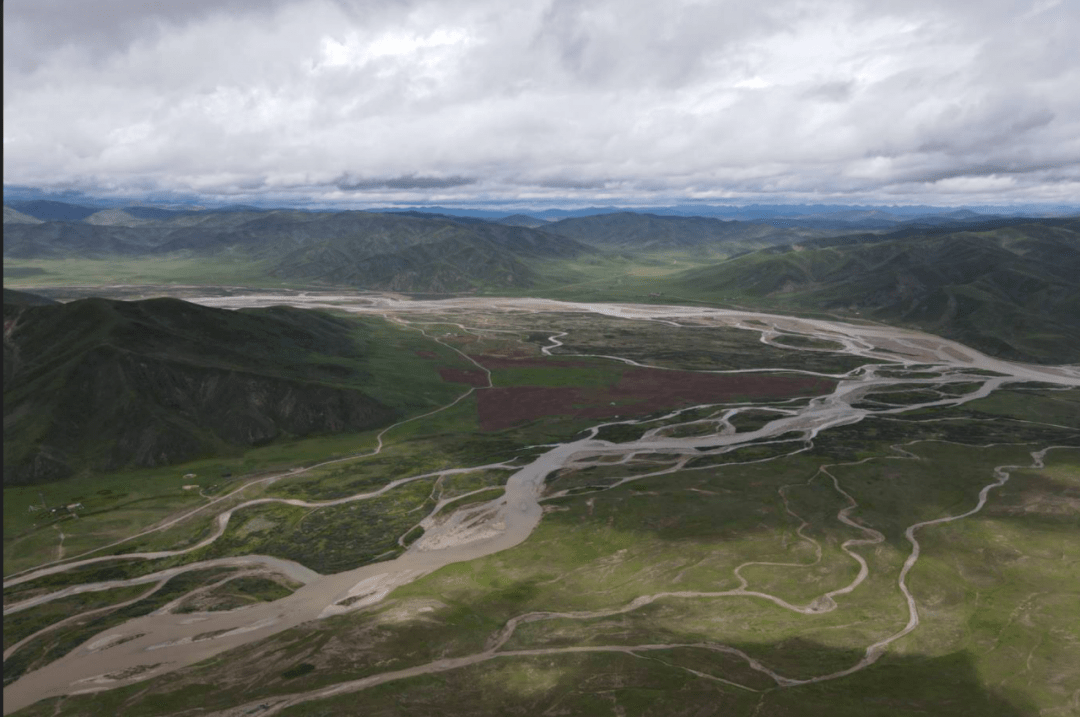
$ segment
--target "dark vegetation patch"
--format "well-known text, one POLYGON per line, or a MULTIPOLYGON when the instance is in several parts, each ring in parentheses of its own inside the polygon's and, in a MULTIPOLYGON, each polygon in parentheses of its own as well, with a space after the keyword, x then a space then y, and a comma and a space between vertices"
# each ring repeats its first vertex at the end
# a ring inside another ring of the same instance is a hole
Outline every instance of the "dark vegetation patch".
POLYGON ((753 444, 721 453, 708 455, 695 458, 687 463, 686 468, 691 469, 752 461, 758 461, 785 456, 802 447, 803 434, 797 432, 790 432, 770 440, 777 441, 764 444, 753 444))
POLYGON ((941 377, 941 372, 922 371, 902 369, 896 369, 880 368, 876 371, 876 375, 886 378, 913 379, 932 379, 941 377))
POLYGON ((460 383, 475 387, 486 387, 489 383, 488 377, 486 373, 480 370, 444 368, 439 370, 440 375, 444 381, 455 383, 460 383))
POLYGON ((781 334, 773 339, 774 342, 783 345, 799 348, 806 348, 841 351, 844 348, 842 344, 836 341, 796 334, 781 334))
POLYGON ((399 537, 405 534, 427 514, 434 505, 430 497, 433 479, 406 484, 375 498, 315 509, 310 509, 278 504, 253 506, 237 512, 225 533, 216 541, 199 552, 199 559, 245 554, 264 554, 296 561, 322 574, 334 574, 355 568, 376 560, 390 559, 400 554, 399 537))
POLYGON ((253 575, 234 578, 223 584, 192 596, 188 598, 174 610, 179 613, 218 611, 230 610, 261 602, 272 602, 292 594, 293 589, 283 584, 283 580, 253 575))
POLYGON ((303 676, 312 672, 316 669, 316 666, 310 663, 300 663, 282 672, 281 677, 287 680, 303 676))
POLYGON ((873 407, 880 402, 892 405, 913 405, 941 400, 942 396, 933 390, 927 389, 913 389, 915 390, 870 392, 860 401, 853 403, 854 407, 873 407))
POLYGON ((769 423, 782 417, 784 414, 771 411, 752 409, 741 411, 728 418, 728 422, 732 424, 735 428, 737 433, 741 433, 752 432, 761 428, 769 423))
POLYGON ((494 431, 547 416, 579 416, 589 418, 600 418, 647 415, 667 409, 696 404, 825 394, 836 385, 831 380, 816 378, 747 374, 729 375, 633 368, 625 370, 618 383, 609 389, 544 387, 494 388, 479 393, 478 408, 482 431, 494 431))
POLYGON ((625 478, 657 471, 671 466, 674 462, 664 462, 660 460, 654 461, 636 461, 631 465, 592 466, 576 469, 561 469, 546 480, 551 490, 565 490, 569 489, 578 492, 582 492, 586 489, 604 489, 625 478))

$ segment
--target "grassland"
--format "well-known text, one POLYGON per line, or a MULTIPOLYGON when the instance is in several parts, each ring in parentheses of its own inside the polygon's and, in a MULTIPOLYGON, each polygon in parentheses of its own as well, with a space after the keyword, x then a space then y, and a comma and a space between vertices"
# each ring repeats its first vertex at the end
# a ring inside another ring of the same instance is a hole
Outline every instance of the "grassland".
MULTIPOLYGON (((1079 612, 1080 392, 1017 385, 956 408, 935 408, 830 428, 809 441, 794 431, 789 441, 696 458, 676 473, 639 477, 677 464, 677 455, 657 453, 623 465, 608 462, 550 475, 543 519, 523 544, 485 557, 447 566, 395 590, 386 600, 354 613, 313 621, 144 683, 39 703, 19 715, 166 715, 222 710, 450 659, 481 656, 468 666, 395 679, 357 692, 295 705, 280 715, 429 714, 881 715, 914 714, 1001 715, 1068 714, 1080 692, 1079 612), (918 529, 921 557, 905 577, 922 623, 866 668, 828 681, 783 687, 733 650, 794 681, 820 677, 858 665, 869 645, 896 635, 910 620, 898 582, 912 548, 910 526, 970 511, 999 466, 1011 466, 1009 482, 990 491, 985 509, 962 520, 918 529), (1034 467, 1032 453, 1053 445, 1042 468, 1034 467), (835 609, 809 610, 832 592, 835 609)), ((521 465, 540 451, 535 445, 568 440, 599 421, 576 414, 546 416, 497 431, 481 431, 478 402, 472 395, 452 407, 387 431, 380 454, 328 465, 252 490, 245 496, 329 500, 381 489, 396 479, 425 475, 374 498, 316 509, 272 503, 238 509, 222 538, 189 559, 256 552, 294 559, 320 571, 336 571, 396 555, 437 500, 488 488, 443 511, 496 495, 511 472, 489 464, 521 465)), ((435 322, 423 329, 471 355, 490 358, 494 386, 592 389, 617 383, 629 368, 617 361, 569 358, 575 353, 615 355, 674 370, 769 367, 838 372, 866 362, 826 353, 784 351, 758 343, 757 334, 593 317, 492 316, 460 318, 471 330, 435 322), (556 327, 569 334, 550 360, 538 353, 556 327)), ((619 443, 670 422, 673 435, 699 435, 690 420, 716 420, 726 409, 719 405, 685 412, 681 417, 606 428, 599 437, 619 443)), ((311 463, 338 438, 271 447, 239 464, 254 469, 311 463)), ((275 596, 286 587, 238 577, 206 593, 223 608, 275 596)), ((149 523, 206 498, 183 490, 179 472, 164 472, 175 500, 152 514, 126 516, 119 498, 114 519, 149 523)), ((66 629, 20 656, 22 671, 87 636, 66 629)), ((27 512, 20 529, 37 559, 56 557, 56 527, 29 529, 27 512)), ((116 571, 126 575, 136 568, 105 566, 23 585, 22 595, 116 571)), ((387 383, 384 391, 406 390, 419 416, 423 403, 467 391, 462 383, 442 382, 438 394, 387 383)), ((447 366, 400 343, 401 377, 447 366)), ((146 549, 194 540, 209 523, 190 526, 128 547, 146 549)), ((780 414, 758 407, 731 418, 738 433, 756 430, 780 414)), ((221 462, 195 472, 220 476, 206 495, 221 496, 240 479, 220 486, 221 462)), ((221 579, 193 574, 169 596, 221 579)), ((869 398, 903 402, 926 395, 896 391, 869 398)), ((90 546, 111 510, 102 510, 99 527, 71 540, 90 546)), ((458 368, 476 369, 442 346, 430 343, 458 368)), ((29 629, 5 620, 5 640, 29 629)), ((133 492, 119 475, 107 490, 133 492)), ((34 619, 46 621, 59 614, 57 603, 34 619)), ((365 449, 375 443, 372 433, 354 437, 365 449)), ((807 399, 774 398, 790 408, 807 399)))
POLYGON ((183 253, 151 257, 109 257, 100 259, 78 258, 22 259, 4 258, 5 285, 16 285, 30 289, 41 286, 86 286, 133 285, 235 285, 277 287, 283 286, 282 282, 266 276, 267 266, 246 256, 240 257, 219 256, 208 262, 206 258, 183 253))
MULTIPOLYGON (((966 510, 996 464, 1029 464, 1028 446, 971 447, 931 441, 906 446, 919 460, 900 457, 872 438, 882 457, 860 466, 834 466, 829 470, 860 506, 853 517, 887 536, 883 545, 859 551, 870 564, 870 577, 832 612, 808 618, 751 597, 663 597, 641 608, 624 610, 640 594, 730 591, 737 586, 735 568, 758 560, 740 571, 753 587, 798 604, 853 580, 858 567, 838 546, 862 533, 834 519, 847 502, 818 471, 827 459, 804 455, 762 466, 730 466, 658 477, 589 496, 563 498, 524 546, 504 553, 448 568, 403 588, 373 610, 280 634, 231 654, 224 681, 220 659, 161 678, 149 694, 140 686, 65 700, 59 713, 74 715, 119 708, 132 715, 162 714, 203 705, 208 708, 314 688, 449 656, 474 654, 513 616, 550 611, 584 614, 579 619, 554 616, 521 624, 501 650, 514 652, 673 644, 720 644, 741 650, 790 678, 811 677, 853 665, 866 645, 899 629, 907 618, 895 577, 910 548, 902 533, 906 524, 966 510), (823 547, 820 561, 786 507, 812 526, 804 533, 823 547), (250 677, 270 666, 274 675, 255 686, 250 677), (586 611, 620 611, 608 616, 584 617, 586 611)), ((782 690, 731 655, 701 648, 507 656, 456 671, 388 683, 360 694, 365 710, 406 704, 416 715, 468 711, 478 714, 519 713, 560 708, 571 714, 608 713, 617 705, 644 713, 693 714, 719 703, 766 714, 965 714, 1024 715, 1066 699, 1077 679, 1072 576, 1080 548, 1071 536, 1072 518, 1053 503, 1079 490, 1080 449, 1050 453, 1045 470, 1019 469, 984 515, 920 534, 924 556, 909 579, 925 624, 867 670, 837 681, 782 690), (1032 509, 1032 490, 1043 497, 1038 509, 1032 509), (1029 666, 1018 674, 1016 660, 1029 666)), ((358 696, 309 703, 284 714, 351 714, 358 696)))
POLYGON ((585 355, 616 356, 663 368, 696 370, 715 370, 787 368, 828 373, 841 373, 872 361, 843 354, 800 352, 796 358, 791 351, 762 344, 755 332, 732 328, 697 326, 682 327, 658 322, 646 322, 581 314, 560 316, 559 324, 569 335, 560 347, 551 351, 554 357, 585 355))

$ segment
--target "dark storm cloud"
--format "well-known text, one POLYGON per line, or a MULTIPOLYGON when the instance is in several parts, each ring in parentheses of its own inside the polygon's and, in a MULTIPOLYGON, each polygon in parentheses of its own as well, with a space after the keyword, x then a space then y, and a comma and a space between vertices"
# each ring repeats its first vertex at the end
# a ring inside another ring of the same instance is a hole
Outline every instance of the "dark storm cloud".
POLYGON ((836 0, 675 0, 662 4, 640 0, 335 0, 193 0, 185 3, 18 1, 5 3, 5 182, 121 192, 147 190, 381 201, 549 200, 560 195, 584 202, 617 198, 646 202, 748 198, 929 201, 945 193, 959 201, 1057 201, 1080 194, 1080 66, 1075 49, 1079 10, 1068 2, 885 0, 873 3, 836 0))

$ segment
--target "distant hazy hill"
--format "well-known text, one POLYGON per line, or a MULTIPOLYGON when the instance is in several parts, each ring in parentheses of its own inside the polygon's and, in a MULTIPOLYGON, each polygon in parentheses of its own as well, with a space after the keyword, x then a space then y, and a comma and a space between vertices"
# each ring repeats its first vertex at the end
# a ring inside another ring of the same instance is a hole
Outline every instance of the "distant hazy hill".
POLYGON ((717 249, 727 252, 779 243, 787 243, 801 239, 806 234, 790 229, 780 229, 768 225, 703 217, 667 216, 626 212, 615 213, 565 219, 545 225, 544 231, 562 235, 593 246, 628 251, 655 251, 701 249, 717 249))
POLYGON ((5 204, 4 209, 3 221, 5 224, 10 223, 37 224, 43 221, 19 211, 5 204))
POLYGON ((549 221, 535 217, 522 214, 515 214, 495 220, 500 224, 511 226, 521 226, 531 228, 545 228, 551 225, 549 221))
POLYGON ((16 200, 5 203, 23 213, 44 221, 79 221, 97 212, 100 208, 96 208, 49 200, 16 200))
POLYGON ((494 225, 470 226, 409 219, 409 224, 389 223, 387 215, 373 215, 371 225, 360 235, 307 243, 279 259, 271 274, 286 279, 316 281, 367 288, 409 291, 453 292, 482 287, 528 287, 536 276, 527 263, 529 259, 571 258, 591 252, 590 248, 568 239, 523 228, 494 225))
POLYGON ((264 212, 236 211, 210 211, 185 213, 158 220, 140 219, 120 210, 106 210, 80 222, 47 222, 40 224, 9 224, 4 227, 4 255, 11 258, 141 256, 157 256, 179 252, 209 258, 226 251, 232 258, 245 257, 266 267, 269 275, 285 281, 319 282, 360 288, 431 292, 463 291, 482 287, 525 288, 533 282, 532 260, 573 258, 594 250, 570 238, 523 227, 507 226, 478 219, 397 213, 346 212, 320 213, 280 210, 264 212))
POLYGON ((961 341, 994 355, 1012 359, 1046 362, 1080 362, 1080 222, 1073 220, 1029 220, 1004 227, 957 231, 908 229, 894 234, 848 237, 806 242, 799 246, 767 249, 683 273, 675 280, 681 289, 696 295, 768 297, 810 307, 851 309, 880 320, 916 326, 961 341))
POLYGON ((363 355, 355 337, 356 325, 324 314, 280 307, 236 312, 203 307, 169 298, 133 302, 87 299, 60 305, 32 306, 9 304, 5 293, 4 384, 4 485, 52 481, 86 468, 108 470, 175 463, 235 446, 258 444, 282 437, 360 430, 389 423, 395 412, 363 393, 367 378, 353 366, 363 355))
POLYGON ((158 207, 144 206, 130 206, 124 208, 124 212, 129 215, 139 219, 169 219, 192 210, 184 210, 166 209, 158 207))
POLYGON ((82 220, 88 224, 108 226, 141 226, 152 222, 149 219, 137 217, 123 209, 114 208, 98 211, 82 220))

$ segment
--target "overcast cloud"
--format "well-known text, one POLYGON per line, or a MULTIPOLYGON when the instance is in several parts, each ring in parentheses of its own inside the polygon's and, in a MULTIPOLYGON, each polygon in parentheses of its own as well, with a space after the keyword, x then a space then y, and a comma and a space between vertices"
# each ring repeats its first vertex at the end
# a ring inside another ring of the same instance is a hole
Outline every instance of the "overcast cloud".
POLYGON ((968 204, 1024 202, 1076 202, 1080 194, 1080 6, 1070 0, 865 0, 668 0, 192 0, 162 3, 130 0, 7 0, 4 4, 4 183, 105 193, 190 193, 283 201, 464 203, 485 200, 660 204, 691 200, 968 204))

